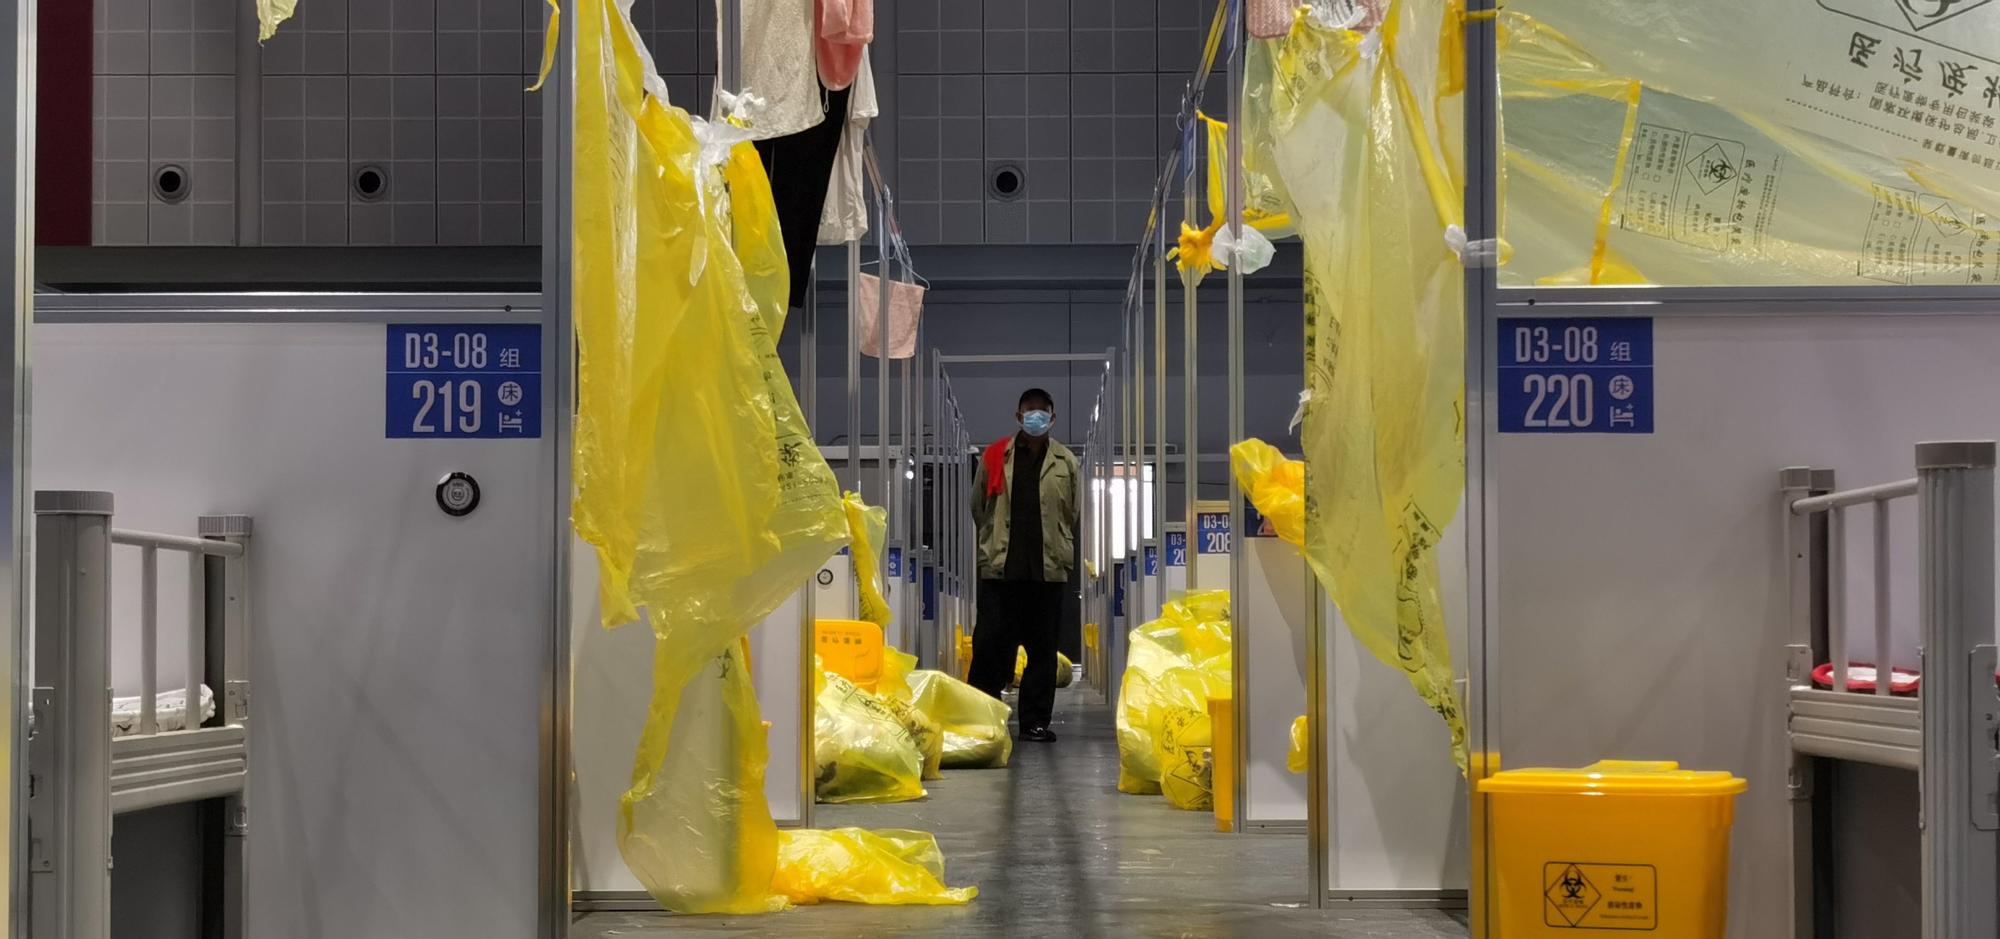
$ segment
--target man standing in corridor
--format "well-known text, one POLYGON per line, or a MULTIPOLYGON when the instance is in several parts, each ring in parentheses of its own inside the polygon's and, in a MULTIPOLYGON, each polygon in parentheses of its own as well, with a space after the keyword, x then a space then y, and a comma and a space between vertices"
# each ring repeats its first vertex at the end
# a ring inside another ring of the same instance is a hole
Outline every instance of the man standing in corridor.
POLYGON ((1021 740, 1052 743, 1056 738, 1050 729, 1057 670, 1057 631, 1062 615, 1062 604, 1075 564, 1079 466, 1074 453, 1049 435, 1056 415, 1053 397, 1036 387, 1022 394, 1016 412, 1019 431, 990 445, 982 455, 973 485, 973 514, 977 525, 979 596, 969 681, 983 692, 998 698, 1013 676, 1018 647, 1028 651, 1017 706, 1021 740))

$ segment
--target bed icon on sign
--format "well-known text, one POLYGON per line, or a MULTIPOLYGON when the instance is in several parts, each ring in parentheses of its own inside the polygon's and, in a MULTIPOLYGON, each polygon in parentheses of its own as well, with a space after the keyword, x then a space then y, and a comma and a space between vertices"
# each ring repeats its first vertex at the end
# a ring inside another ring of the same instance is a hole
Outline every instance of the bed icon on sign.
POLYGON ((499 420, 499 430, 503 433, 522 433, 524 429, 524 417, 520 411, 501 414, 499 420))
POLYGON ((1636 409, 1630 405, 1621 407, 1615 406, 1610 409, 1610 426, 1614 428, 1621 427, 1636 427, 1636 409))

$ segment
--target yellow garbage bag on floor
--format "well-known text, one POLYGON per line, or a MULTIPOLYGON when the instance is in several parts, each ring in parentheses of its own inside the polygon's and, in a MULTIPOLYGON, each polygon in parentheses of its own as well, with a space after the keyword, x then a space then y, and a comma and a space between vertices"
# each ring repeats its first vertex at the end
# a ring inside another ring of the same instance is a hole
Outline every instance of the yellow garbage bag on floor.
POLYGON ((942 778, 942 766, 944 738, 942 729, 936 720, 916 705, 909 679, 916 670, 917 657, 892 648, 884 649, 884 668, 879 686, 875 692, 908 730, 916 744, 922 760, 922 779, 926 781, 942 778))
POLYGON ((1012 739, 1007 728, 1010 709, 1006 704, 953 677, 934 670, 912 672, 908 680, 915 706, 938 723, 942 731, 942 767, 947 768, 999 768, 1007 765, 1012 751, 1012 739))
POLYGON ((1231 448, 1232 469, 1242 489, 1260 514, 1268 519, 1279 538, 1297 547, 1304 548, 1306 504, 1305 491, 1305 462, 1286 458, 1278 449, 1259 439, 1252 438, 1241 442, 1231 448))
MULTIPOLYGON (((1073 683, 1075 675, 1074 664, 1065 654, 1058 652, 1057 656, 1055 688, 1065 688, 1073 683)), ((1017 649, 1016 664, 1014 671, 1014 685, 1018 686, 1026 669, 1027 657, 1025 649, 1017 649)))
POLYGON ((1205 707, 1199 711, 1183 706, 1169 706, 1162 711, 1157 739, 1161 769, 1160 789, 1167 802, 1176 808, 1196 811, 1213 809, 1213 722, 1205 707))
MULTIPOLYGON (((1161 618, 1136 628, 1128 634, 1127 666, 1121 682, 1116 721, 1120 758, 1119 791, 1137 794, 1160 793, 1169 757, 1175 757, 1175 771, 1194 764, 1184 751, 1209 745, 1206 739, 1188 735, 1196 722, 1206 726, 1207 703, 1211 696, 1227 696, 1232 684, 1227 591, 1192 592, 1165 605, 1161 618)), ((1183 771, 1183 782, 1192 782, 1183 771)))
POLYGON ((821 803, 887 803, 924 798, 922 752, 905 723, 886 702, 834 673, 821 672, 815 702, 815 793, 821 803))
POLYGON ((1450 729, 1454 758, 1466 765, 1466 728, 1454 680, 1441 603, 1436 545, 1462 502, 1464 473, 1464 273, 1451 237, 1463 243, 1464 156, 1460 132, 1463 92, 1463 4, 1438 0, 1391 0, 1379 24, 1365 33, 1327 25, 1315 14, 1300 15, 1286 39, 1248 44, 1245 121, 1262 126, 1248 134, 1280 174, 1305 256, 1307 399, 1302 437, 1307 466, 1306 557, 1356 636, 1375 658, 1401 671, 1450 729))
POLYGON ((859 903, 911 905, 963 905, 978 895, 977 887, 954 888, 944 885, 943 858, 933 835, 924 832, 888 829, 877 831, 848 828, 825 831, 809 830, 781 832, 775 888, 795 903, 812 904, 823 899, 859 903))

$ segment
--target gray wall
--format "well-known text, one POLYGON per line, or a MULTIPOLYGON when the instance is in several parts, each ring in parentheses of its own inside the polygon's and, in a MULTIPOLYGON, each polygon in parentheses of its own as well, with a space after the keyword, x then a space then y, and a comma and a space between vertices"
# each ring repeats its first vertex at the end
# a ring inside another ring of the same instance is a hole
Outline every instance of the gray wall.
MULTIPOLYGON (((261 112, 247 125, 239 120, 236 31, 247 6, 212 0, 94 0, 93 243, 103 245, 522 245, 539 241, 540 97, 526 91, 539 64, 546 11, 541 0, 311 0, 262 48, 252 82, 262 95, 261 112), (188 172, 192 195, 175 204, 153 194, 153 179, 168 164, 188 172), (239 170, 256 200, 261 243, 237 231, 239 170), (363 198, 351 183, 364 165, 382 169, 390 181, 383 198, 363 198), (238 132, 262 134, 257 167, 237 167, 238 132)), ((912 244, 1074 244, 1131 242, 1142 232, 1150 195, 1214 6, 1207 0, 880 0, 873 59, 883 111, 873 133, 912 244), (1014 196, 997 195, 988 184, 1003 166, 1019 172, 1024 184, 1014 196)), ((633 16, 678 106, 705 112, 715 69, 713 0, 633 0, 633 16)))

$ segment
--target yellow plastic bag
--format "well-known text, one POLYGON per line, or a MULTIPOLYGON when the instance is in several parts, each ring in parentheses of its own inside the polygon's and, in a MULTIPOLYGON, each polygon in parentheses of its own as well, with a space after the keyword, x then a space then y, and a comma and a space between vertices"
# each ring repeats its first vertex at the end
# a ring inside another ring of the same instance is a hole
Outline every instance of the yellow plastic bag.
POLYGON ((884 665, 880 682, 875 692, 906 727, 916 744, 922 760, 922 779, 926 781, 942 778, 943 732, 936 720, 916 706, 909 679, 916 670, 917 658, 889 647, 884 650, 884 665))
POLYGON ((1314 15, 1301 16, 1284 41, 1250 43, 1246 120, 1264 125, 1249 136, 1267 142, 1305 246, 1308 398, 1302 437, 1307 464, 1306 557, 1357 637, 1376 658, 1400 670, 1447 725, 1456 762, 1466 765, 1466 733, 1447 644, 1435 547, 1461 503, 1464 472, 1464 272, 1447 236, 1463 232, 1462 74, 1449 65, 1462 53, 1462 3, 1395 0, 1368 34, 1326 26, 1314 15))
MULTIPOLYGON (((1228 253, 1216 249, 1226 238, 1226 189, 1221 168, 1227 166, 1227 124, 1197 110, 1196 117, 1205 125, 1208 160, 1206 203, 1211 222, 1199 229, 1184 219, 1176 248, 1170 253, 1182 273, 1198 281, 1213 269, 1230 267, 1228 253)), ((1246 244, 1243 253, 1246 260, 1245 273, 1251 273, 1270 261, 1268 250, 1253 260, 1248 246, 1261 239, 1263 248, 1269 249, 1270 241, 1293 234, 1283 187, 1259 171, 1257 166, 1245 161, 1243 225, 1246 244)))
MULTIPOLYGON (((1055 688, 1065 688, 1072 684, 1075 676, 1074 663, 1063 653, 1057 652, 1055 688)), ((1016 666, 1014 673, 1014 683, 1017 687, 1026 669, 1027 657, 1026 649, 1017 649, 1016 666)))
POLYGON ((1306 503, 1304 491, 1306 474, 1304 461, 1288 460, 1275 448, 1261 440, 1253 438, 1236 444, 1231 450, 1232 469, 1241 487, 1261 515, 1268 519, 1279 538, 1297 547, 1304 548, 1306 503))
POLYGON ((859 903, 909 905, 961 905, 977 896, 977 887, 953 888, 944 885, 942 855, 932 834, 901 830, 870 831, 846 828, 827 831, 782 831, 774 887, 795 903, 810 904, 823 899, 859 903))
POLYGON ((679 913, 778 910, 787 901, 771 887, 778 841, 761 794, 764 758, 761 724, 743 665, 741 638, 847 539, 837 486, 806 429, 775 349, 773 311, 761 307, 743 268, 731 230, 752 234, 751 216, 770 210, 754 191, 762 177, 732 159, 727 135, 665 102, 654 66, 622 8, 605 0, 578 0, 575 21, 574 217, 571 244, 578 369, 572 520, 599 557, 599 609, 607 626, 634 622, 643 607, 656 638, 653 696, 619 814, 619 845, 627 865, 662 905, 679 913))
POLYGON ((1305 774, 1309 768, 1309 735, 1308 716, 1302 715, 1295 719, 1290 728, 1290 744, 1287 755, 1286 765, 1289 772, 1295 774, 1305 774))
POLYGON ((1792 5, 1724 1, 1530 0, 1506 4, 1499 23, 1498 65, 1505 117, 1502 233, 1515 250, 1499 274, 1503 284, 1821 285, 1918 284, 1985 286, 2000 280, 2000 258, 1986 246, 2000 231, 2000 111, 1994 64, 2000 53, 2000 6, 1957 0, 1828 0, 1792 5), (1671 43, 1632 40, 1672 36, 1671 43))
POLYGON ((1200 766, 1208 757, 1196 761, 1187 751, 1209 747, 1207 734, 1194 735, 1194 724, 1206 729, 1208 698, 1228 695, 1232 684, 1227 591, 1202 591, 1188 594, 1165 605, 1161 617, 1129 632, 1126 671, 1122 677, 1115 723, 1120 755, 1119 791, 1136 794, 1159 793, 1168 774, 1179 772, 1177 800, 1190 803, 1199 800, 1190 784, 1200 781, 1200 766))
POLYGON ((903 720, 886 702, 834 673, 821 672, 815 710, 815 788, 817 800, 823 803, 885 803, 924 798, 922 752, 903 720))
POLYGON ((877 547, 886 536, 886 508, 867 506, 858 494, 849 491, 843 498, 843 506, 850 529, 852 558, 859 584, 858 602, 861 619, 881 625, 886 631, 893 614, 884 593, 877 547))
POLYGON ((1175 808, 1194 811, 1212 810, 1214 806, 1213 791, 1213 726, 1209 714, 1184 707, 1170 707, 1163 712, 1160 733, 1162 747, 1160 788, 1165 800, 1175 808))
POLYGON ((259 42, 270 40, 275 34, 280 25, 294 16, 297 0, 255 0, 257 14, 260 26, 259 42))
POLYGON ((914 705, 938 724, 943 732, 941 764, 944 768, 995 768, 1007 766, 1012 750, 1012 739, 1006 728, 1010 710, 1006 704, 951 676, 932 670, 921 670, 912 673, 908 679, 914 705))

